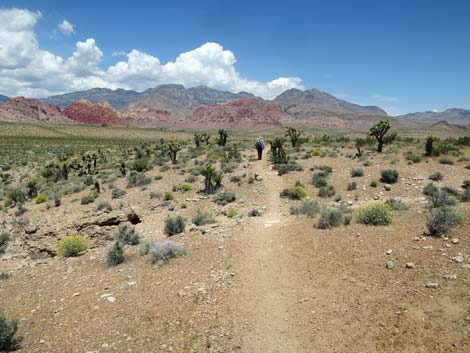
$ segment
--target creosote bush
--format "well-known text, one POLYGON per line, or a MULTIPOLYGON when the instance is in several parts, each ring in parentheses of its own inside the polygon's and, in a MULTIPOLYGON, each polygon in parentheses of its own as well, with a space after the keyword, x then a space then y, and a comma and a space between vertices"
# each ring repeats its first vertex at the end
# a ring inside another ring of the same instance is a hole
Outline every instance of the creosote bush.
POLYGON ((127 225, 123 225, 119 226, 118 231, 115 237, 115 241, 121 244, 126 245, 136 245, 140 243, 140 237, 138 233, 136 231, 134 227, 127 225))
POLYGON ((111 191, 111 195, 113 199, 119 198, 125 195, 126 195, 126 191, 118 188, 113 188, 111 191))
POLYGON ((212 223, 216 222, 215 221, 214 217, 210 212, 199 209, 196 212, 196 213, 192 219, 193 224, 197 225, 198 226, 212 223))
POLYGON ((351 171, 351 177, 362 177, 364 174, 364 170, 361 168, 353 168, 351 171))
POLYGON ((291 214, 296 215, 305 215, 308 217, 312 218, 317 214, 320 212, 321 208, 318 202, 314 200, 308 199, 304 199, 299 203, 295 205, 291 206, 290 211, 291 214))
POLYGON ((165 220, 164 231, 167 236, 171 236, 184 232, 186 222, 183 217, 179 216, 168 216, 165 220))
MULTIPOLYGON (((166 240, 162 243, 150 242, 146 243, 147 251, 149 258, 150 262, 153 264, 157 263, 161 266, 167 264, 171 258, 175 258, 186 254, 185 247, 181 244, 166 240)), ((140 253, 145 253, 145 249, 144 251, 140 253)))
POLYGON ((408 207, 405 203, 400 200, 392 198, 384 202, 392 209, 398 211, 403 210, 407 210, 408 208, 408 207))
POLYGON ((232 218, 236 217, 238 213, 237 209, 236 209, 232 207, 228 208, 225 212, 225 214, 228 218, 232 218))
POLYGON ((235 193, 229 191, 225 191, 217 194, 215 198, 215 202, 220 205, 225 205, 234 201, 235 201, 236 197, 235 193))
POLYGON ((372 225, 376 226, 381 225, 387 225, 391 223, 392 219, 391 207, 383 203, 373 203, 358 210, 357 216, 358 222, 368 225, 372 225))
POLYGON ((392 184, 397 182, 399 174, 397 170, 393 170, 389 169, 387 170, 382 170, 381 173, 381 178, 380 180, 385 183, 392 184))
POLYGON ((319 196, 323 198, 334 196, 336 192, 333 185, 326 185, 328 186, 320 187, 318 195, 319 196))
POLYGON ((285 189, 281 192, 280 196, 282 197, 286 197, 293 200, 299 200, 303 199, 306 195, 306 192, 304 188, 300 186, 296 186, 289 189, 285 189))
POLYGON ((22 337, 15 337, 18 327, 18 320, 8 320, 0 313, 0 352, 6 352, 13 351, 19 349, 19 345, 22 340, 22 337))
POLYGON ((332 207, 326 207, 321 211, 321 215, 319 220, 317 226, 320 229, 327 229, 339 226, 341 224, 342 216, 342 212, 340 209, 332 207))
POLYGON ((452 206, 444 205, 445 206, 430 208, 428 211, 426 224, 430 234, 433 235, 438 235, 445 234, 449 230, 454 227, 458 225, 462 219, 462 217, 458 211, 452 206))
POLYGON ((85 237, 78 235, 73 235, 71 236, 67 236, 60 240, 56 249, 56 253, 60 256, 65 257, 70 257, 77 256, 88 248, 89 242, 85 237))

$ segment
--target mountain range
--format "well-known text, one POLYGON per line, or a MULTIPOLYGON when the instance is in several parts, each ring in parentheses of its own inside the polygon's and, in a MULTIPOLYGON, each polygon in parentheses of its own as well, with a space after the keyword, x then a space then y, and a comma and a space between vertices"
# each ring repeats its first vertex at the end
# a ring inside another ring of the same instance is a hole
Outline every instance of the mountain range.
POLYGON ((439 113, 435 112, 413 113, 398 117, 389 117, 384 110, 376 106, 363 106, 339 99, 332 95, 317 89, 300 90, 296 89, 287 90, 272 100, 266 100, 246 92, 233 93, 200 86, 189 88, 176 84, 166 84, 140 92, 130 90, 98 88, 52 96, 41 100, 19 97, 8 100, 8 97, 0 96, 0 121, 75 123, 93 125, 108 125, 154 127, 158 126, 188 128, 208 127, 206 128, 249 129, 260 126, 295 125, 352 129, 363 129, 381 118, 391 119, 395 125, 404 128, 415 128, 423 123, 435 123, 441 121, 460 124, 470 124, 470 110, 452 109, 439 113))

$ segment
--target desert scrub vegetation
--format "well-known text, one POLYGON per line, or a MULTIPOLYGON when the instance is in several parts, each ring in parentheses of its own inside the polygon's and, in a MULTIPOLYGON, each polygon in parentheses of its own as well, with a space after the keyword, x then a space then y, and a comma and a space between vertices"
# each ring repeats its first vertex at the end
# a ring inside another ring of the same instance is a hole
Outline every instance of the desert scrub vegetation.
POLYGON ((164 224, 164 232, 167 236, 171 236, 184 232, 185 226, 186 226, 186 222, 184 218, 178 215, 179 216, 169 216, 165 219, 164 224))
POLYGON ((136 245, 140 243, 140 236, 136 231, 134 227, 127 225, 120 225, 118 229, 117 233, 115 236, 115 241, 121 244, 126 245, 136 245))
POLYGON ((382 170, 381 173, 381 177, 380 181, 384 183, 391 184, 396 183, 398 180, 399 174, 397 170, 388 169, 386 170, 382 170))
POLYGON ((409 208, 407 204, 405 204, 402 200, 392 198, 388 200, 384 203, 387 205, 393 210, 397 211, 406 210, 409 208))
POLYGON ((364 170, 361 168, 353 168, 351 171, 351 177, 360 177, 364 176, 364 170))
POLYGON ((236 208, 232 207, 229 208, 225 211, 225 215, 229 218, 233 218, 237 216, 238 214, 238 212, 236 208))
POLYGON ((72 236, 67 236, 60 240, 59 241, 56 250, 57 254, 62 257, 70 257, 77 256, 88 248, 90 242, 85 237, 78 235, 70 235, 72 236))
POLYGON ((1 232, 0 233, 0 255, 2 255, 5 253, 7 246, 7 245, 10 240, 10 235, 8 232, 4 231, 3 231, 1 232))
POLYGON ((336 227, 340 225, 343 217, 343 214, 341 210, 337 208, 333 207, 324 207, 320 214, 320 218, 317 224, 317 228, 322 229, 328 229, 336 227))
POLYGON ((336 193, 335 189, 333 185, 328 185, 326 186, 320 187, 319 190, 318 196, 325 198, 334 196, 336 193))
POLYGON ((448 205, 444 205, 439 207, 433 207, 429 208, 427 215, 427 220, 426 225, 428 229, 430 235, 439 235, 446 234, 448 230, 455 227, 460 223, 462 219, 462 215, 457 211, 455 207, 448 205))
POLYGON ((18 328, 18 320, 8 320, 0 313, 0 352, 7 352, 14 351, 20 348, 20 344, 23 338, 15 336, 18 328))
POLYGON ((314 217, 320 212, 321 208, 318 202, 314 200, 310 199, 305 199, 300 202, 290 207, 290 213, 293 215, 304 215, 310 218, 314 217))
POLYGON ((373 203, 362 208, 357 211, 357 220, 362 224, 378 226, 381 225, 387 225, 392 222, 392 218, 391 207, 388 205, 383 203, 377 202, 378 203, 373 203))
POLYGON ((219 193, 215 196, 215 202, 218 204, 223 206, 235 201, 236 197, 235 193, 228 191, 224 191, 219 193))
POLYGON ((125 194, 126 196, 126 191, 122 189, 117 188, 113 188, 111 191, 111 195, 113 199, 115 199, 123 197, 125 194))
POLYGON ((115 266, 120 264, 124 262, 125 261, 124 248, 124 243, 118 242, 120 241, 115 241, 112 245, 108 250, 106 259, 108 266, 115 266))
POLYGON ((175 258, 186 254, 186 251, 183 245, 172 241, 166 240, 165 242, 159 243, 152 241, 146 241, 142 246, 140 251, 141 255, 148 255, 149 261, 153 264, 157 263, 161 266, 167 264, 171 258, 175 258))
POLYGON ((431 174, 430 174, 428 178, 431 180, 436 181, 440 181, 444 179, 444 175, 440 172, 438 171, 436 172, 435 172, 431 174))
POLYGON ((295 186, 293 187, 288 189, 284 189, 280 194, 281 197, 286 197, 293 200, 300 200, 304 198, 307 194, 305 190, 302 186, 295 186))
POLYGON ((214 223, 215 221, 213 214, 208 211, 204 211, 198 208, 195 214, 192 219, 192 223, 198 226, 214 223))

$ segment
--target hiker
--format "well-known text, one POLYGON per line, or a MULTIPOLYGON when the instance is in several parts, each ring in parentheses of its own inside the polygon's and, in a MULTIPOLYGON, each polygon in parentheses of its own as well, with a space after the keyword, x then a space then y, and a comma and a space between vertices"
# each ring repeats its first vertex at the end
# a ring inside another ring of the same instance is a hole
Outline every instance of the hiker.
POLYGON ((258 156, 258 160, 261 160, 262 158, 262 154, 264 147, 265 149, 265 144, 263 138, 260 136, 259 135, 255 144, 256 149, 257 149, 258 156))

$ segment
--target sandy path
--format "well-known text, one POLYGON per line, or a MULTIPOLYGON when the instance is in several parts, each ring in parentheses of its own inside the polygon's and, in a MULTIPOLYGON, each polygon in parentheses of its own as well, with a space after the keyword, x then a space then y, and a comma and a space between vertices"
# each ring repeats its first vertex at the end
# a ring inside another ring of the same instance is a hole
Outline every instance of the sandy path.
POLYGON ((295 269, 290 252, 285 250, 289 247, 289 239, 288 234, 285 230, 288 225, 289 220, 281 211, 281 200, 279 194, 283 187, 281 178, 277 177, 277 172, 272 171, 268 161, 255 162, 254 172, 262 177, 263 181, 259 185, 265 190, 259 204, 267 207, 265 214, 258 218, 251 220, 239 238, 240 251, 234 261, 234 268, 238 285, 233 293, 233 307, 235 323, 235 337, 242 352, 303 352, 300 340, 301 335, 297 326, 299 322, 293 310, 293 305, 297 300, 297 283, 294 279, 295 269))

